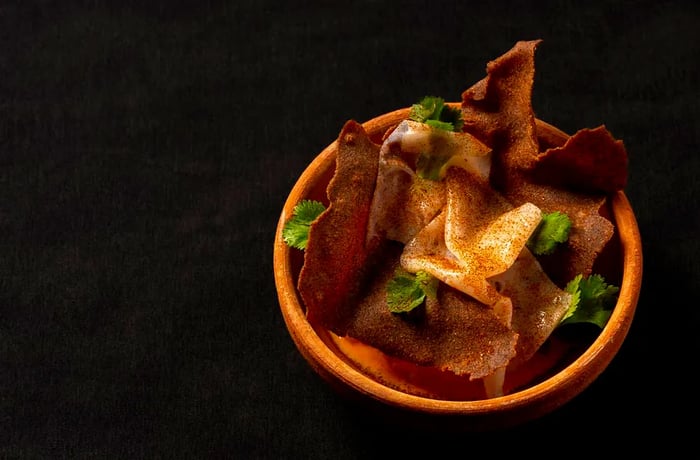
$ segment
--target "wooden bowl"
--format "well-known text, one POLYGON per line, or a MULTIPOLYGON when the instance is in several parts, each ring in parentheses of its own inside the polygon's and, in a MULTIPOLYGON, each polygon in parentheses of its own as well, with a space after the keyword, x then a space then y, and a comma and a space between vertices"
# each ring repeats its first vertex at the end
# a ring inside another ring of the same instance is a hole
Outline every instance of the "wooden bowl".
MULTIPOLYGON (((617 229, 612 265, 621 281, 618 302, 607 324, 601 332, 590 340, 590 344, 538 383, 501 397, 476 400, 448 400, 422 396, 379 381, 372 373, 361 370, 327 330, 314 330, 307 321, 304 308, 295 285, 303 260, 301 251, 289 248, 282 240, 282 228, 291 215, 294 207, 302 198, 323 199, 327 185, 334 172, 337 140, 324 149, 303 172, 287 198, 277 226, 273 250, 274 276, 282 315, 292 339, 302 355, 319 375, 342 395, 362 403, 365 409, 391 423, 438 430, 477 431, 511 427, 547 414, 569 401, 584 390, 605 370, 620 348, 633 320, 642 281, 642 245, 634 212, 624 193, 620 191, 610 196, 610 213, 617 229)), ((378 144, 385 131, 407 117, 409 109, 405 108, 379 116, 362 125, 378 144)), ((537 119, 537 132, 541 145, 551 146, 563 144, 569 135, 537 119)))

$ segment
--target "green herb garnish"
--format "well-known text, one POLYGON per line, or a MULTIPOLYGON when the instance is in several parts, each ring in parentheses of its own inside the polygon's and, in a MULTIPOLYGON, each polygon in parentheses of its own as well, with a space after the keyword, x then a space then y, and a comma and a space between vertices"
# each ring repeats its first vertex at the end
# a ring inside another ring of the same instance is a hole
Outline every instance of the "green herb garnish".
POLYGON ((416 162, 416 173, 420 178, 434 181, 438 181, 440 178, 440 173, 444 165, 450 160, 451 156, 431 155, 424 153, 418 155, 416 162))
POLYGON ((387 304, 391 312, 396 313, 407 313, 419 306, 425 301, 426 297, 435 298, 437 293, 438 279, 423 271, 419 271, 415 274, 407 272, 401 269, 397 269, 393 278, 389 282, 386 287, 387 299, 387 304))
POLYGON ((543 213, 541 221, 527 242, 527 246, 530 251, 537 255, 547 255, 552 253, 558 245, 567 241, 571 227, 571 221, 567 215, 557 211, 550 213, 543 213))
MULTIPOLYGON (((462 128, 463 122, 461 110, 454 108, 446 104, 443 98, 432 96, 425 96, 419 103, 413 104, 408 118, 413 121, 424 123, 434 129, 441 131, 459 132, 462 128)), ((420 178, 432 180, 439 180, 440 172, 442 168, 450 159, 452 155, 441 155, 434 153, 422 153, 417 157, 416 172, 420 178)))
POLYGON ((326 209, 323 203, 312 200, 302 200, 293 208, 293 216, 285 225, 282 232, 282 236, 285 243, 291 247, 303 250, 306 248, 310 226, 317 217, 326 209))
POLYGON ((409 119, 415 121, 425 123, 432 127, 448 131, 453 131, 457 132, 461 131, 463 125, 462 112, 457 108, 453 108, 446 104, 443 98, 432 96, 425 96, 419 103, 413 104, 409 115, 409 119))
POLYGON ((565 290, 573 295, 572 301, 560 324, 587 323, 591 323, 603 328, 607 322, 617 301, 619 291, 619 287, 608 284, 602 276, 595 274, 585 277, 579 274, 567 284, 565 290))

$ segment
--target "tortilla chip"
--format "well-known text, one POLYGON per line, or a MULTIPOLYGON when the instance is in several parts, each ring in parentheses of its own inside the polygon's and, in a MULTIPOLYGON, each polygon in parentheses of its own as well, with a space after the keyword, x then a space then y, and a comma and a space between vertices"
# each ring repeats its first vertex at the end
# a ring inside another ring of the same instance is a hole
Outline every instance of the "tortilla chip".
POLYGON ((458 375, 469 375, 472 380, 489 375, 509 362, 515 354, 517 335, 494 314, 492 309, 455 289, 443 284, 439 286, 437 299, 426 299, 426 304, 408 315, 391 314, 386 302, 386 286, 399 264, 400 244, 390 246, 380 259, 382 263, 366 292, 366 296, 359 300, 356 315, 347 331, 348 335, 381 350, 388 355, 422 365, 450 371, 458 375))
POLYGON ((623 145, 602 128, 579 131, 562 146, 550 147, 540 154, 531 97, 534 74, 534 52, 540 40, 518 42, 511 50, 487 65, 487 76, 462 94, 463 129, 490 149, 491 168, 473 168, 472 175, 456 167, 445 167, 446 184, 422 189, 408 161, 389 148, 384 154, 358 123, 348 120, 339 135, 335 174, 326 189, 330 205, 311 226, 298 286, 310 322, 342 336, 353 337, 394 357, 476 379, 491 376, 530 357, 546 339, 570 300, 560 288, 577 274, 590 275, 594 261, 613 235, 614 225, 599 213, 608 192, 625 185, 627 160, 623 145), (423 270, 442 275, 436 298, 428 297, 424 305, 406 314, 392 314, 386 303, 386 287, 399 266, 410 271, 423 270), (573 222, 568 241, 551 256, 533 257, 524 246, 540 212, 564 211, 573 222), (497 243, 515 236, 515 245, 495 260, 483 261, 483 249, 497 250, 497 243), (612 171, 596 178, 597 168, 610 159, 612 171), (473 214, 481 218, 468 226, 454 226, 452 221, 464 221, 473 214), (553 170, 562 164, 568 170, 555 178, 553 170), (373 201, 382 197, 381 208, 372 213, 373 201), (394 228, 398 216, 407 223, 394 228), (394 202, 382 200, 393 195, 394 202), (573 185, 577 191, 563 189, 573 185), (486 178, 493 189, 486 187, 486 178))
POLYGON ((489 307, 447 286, 439 288, 438 298, 429 300, 419 313, 408 317, 391 313, 386 302, 386 285, 393 276, 403 247, 401 243, 385 240, 381 244, 372 239, 366 244, 365 235, 373 193, 377 184, 379 147, 368 138, 361 125, 351 121, 346 124, 339 137, 335 174, 328 187, 329 206, 311 226, 298 286, 310 322, 325 328, 341 336, 349 336, 382 350, 386 354, 422 365, 431 366, 475 379, 485 376, 506 365, 514 355, 517 336, 489 307))
POLYGON ((593 129, 584 129, 580 130, 570 137, 562 147, 551 148, 540 154, 533 168, 533 177, 540 182, 592 193, 611 193, 622 189, 626 186, 628 161, 627 154, 622 141, 614 139, 607 129, 603 125, 593 129))
POLYGON ((307 317, 311 324, 318 324, 340 335, 344 334, 351 311, 344 304, 357 296, 367 264, 370 249, 365 244, 369 212, 376 181, 380 146, 372 142, 363 127, 355 121, 348 121, 339 134, 336 164, 336 172, 329 184, 327 190, 329 205, 310 227, 308 242, 304 256, 304 264, 299 275, 298 290, 307 309, 307 317))
MULTIPOLYGON (((600 209, 605 204, 606 196, 601 190, 596 193, 570 191, 548 183, 533 183, 533 176, 538 167, 544 171, 552 163, 568 159, 582 148, 598 143, 608 146, 607 150, 614 150, 614 169, 619 169, 622 145, 603 140, 600 132, 593 129, 593 134, 582 134, 567 143, 571 146, 551 149, 548 154, 540 154, 534 114, 531 104, 532 87, 534 80, 534 53, 541 40, 519 42, 509 51, 487 65, 487 76, 472 87, 463 92, 461 109, 465 120, 464 129, 478 137, 481 132, 482 141, 493 148, 490 181, 493 187, 499 190, 515 207, 530 201, 544 212, 560 211, 566 213, 572 221, 572 229, 566 247, 558 250, 556 256, 547 258, 549 263, 543 265, 551 278, 561 286, 577 274, 590 274, 597 255, 601 252, 613 234, 613 224, 607 219, 600 216, 600 209)), ((607 179, 601 182, 607 186, 616 181, 607 179)), ((615 172, 614 177, 619 179, 619 172, 615 172)), ((565 177, 574 176, 573 171, 565 177)))
POLYGON ((464 121, 463 129, 493 148, 490 181, 494 187, 502 192, 507 192, 513 169, 529 169, 538 152, 538 145, 535 129, 535 119, 531 103, 531 95, 535 72, 534 53, 541 40, 518 41, 511 50, 486 65, 487 76, 483 79, 462 93, 462 104, 461 108, 464 121))

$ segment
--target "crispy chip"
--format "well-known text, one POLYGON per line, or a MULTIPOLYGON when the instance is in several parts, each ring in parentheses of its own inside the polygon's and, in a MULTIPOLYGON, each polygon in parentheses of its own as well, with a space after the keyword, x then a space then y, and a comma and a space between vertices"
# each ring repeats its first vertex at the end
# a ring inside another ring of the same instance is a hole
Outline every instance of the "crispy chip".
POLYGON ((455 289, 443 284, 439 287, 437 299, 427 299, 425 307, 413 312, 410 318, 389 312, 386 301, 386 285, 393 275, 401 249, 399 245, 389 246, 381 259, 384 263, 378 268, 374 281, 367 289, 367 295, 358 302, 357 314, 348 330, 349 335, 381 350, 388 355, 421 365, 434 367, 461 375, 470 375, 471 380, 489 375, 509 362, 515 354, 517 335, 498 318, 490 308, 455 289))
MULTIPOLYGON (((606 194, 599 190, 595 193, 570 191, 551 183, 533 183, 533 177, 536 173, 544 177, 554 163, 570 162, 568 172, 576 167, 572 160, 581 149, 601 145, 610 157, 602 158, 603 152, 587 154, 587 158, 595 158, 598 167, 604 167, 609 159, 614 172, 595 184, 598 189, 614 187, 621 183, 619 170, 626 167, 626 157, 621 144, 606 138, 607 134, 598 130, 588 131, 569 140, 568 147, 554 148, 540 155, 534 114, 531 104, 532 87, 534 80, 534 53, 541 40, 520 41, 509 51, 487 65, 487 77, 462 93, 462 108, 465 129, 481 139, 493 148, 490 181, 515 207, 529 201, 545 212, 559 211, 568 214, 573 224, 570 237, 565 247, 543 265, 552 279, 561 286, 577 274, 590 274, 595 260, 613 235, 613 224, 607 219, 600 216, 600 210, 606 200, 606 194)), ((576 174, 572 172, 564 175, 568 178, 576 174)))
POLYGON ((563 146, 555 148, 551 148, 540 154, 533 169, 533 177, 540 182, 592 193, 609 193, 621 190, 626 186, 628 161, 627 154, 622 141, 614 139, 604 125, 593 129, 582 129, 571 136, 563 146))
POLYGON ((464 120, 464 130, 472 134, 494 149, 490 180, 493 186, 501 192, 507 192, 512 178, 512 169, 529 169, 538 152, 538 144, 535 131, 535 119, 531 104, 531 96, 535 70, 534 61, 534 53, 541 40, 517 42, 513 48, 503 55, 487 64, 487 76, 462 93, 462 112, 464 120))
POLYGON ((307 310, 307 317, 311 323, 320 325, 342 335, 351 311, 343 306, 357 295, 362 279, 361 273, 365 273, 369 251, 365 244, 365 238, 370 207, 377 175, 379 146, 371 141, 362 126, 354 121, 348 121, 339 134, 335 174, 328 186, 327 193, 330 202, 328 207, 311 226, 302 269, 299 276, 298 288, 307 310))
POLYGON ((312 324, 319 325, 342 336, 349 335, 392 356, 477 378, 482 377, 507 364, 515 353, 517 334, 504 324, 489 307, 447 286, 441 289, 437 300, 431 300, 419 318, 407 318, 390 312, 386 303, 386 286, 398 265, 402 244, 387 241, 382 244, 364 243, 371 200, 376 184, 379 146, 373 144, 359 124, 351 121, 347 123, 339 135, 335 174, 328 187, 329 207, 311 226, 298 288, 307 309, 307 317, 312 324))
POLYGON ((342 336, 352 337, 376 348, 390 356, 475 378, 491 378, 510 364, 518 364, 532 356, 549 335, 568 305, 569 296, 559 288, 578 274, 590 275, 595 259, 613 236, 614 226, 601 212, 607 193, 621 189, 626 183, 627 157, 622 143, 613 139, 604 127, 579 131, 560 147, 546 142, 541 153, 531 101, 534 72, 534 53, 541 40, 518 42, 511 50, 487 64, 487 76, 462 94, 463 129, 490 149, 492 164, 480 178, 446 166, 447 186, 439 185, 422 194, 406 160, 382 155, 360 124, 348 120, 339 135, 335 174, 327 187, 329 207, 311 226, 298 286, 310 322, 342 336), (424 305, 408 314, 393 314, 387 306, 386 289, 397 267, 409 262, 419 263, 418 269, 444 275, 436 297, 428 297, 424 305), (573 222, 568 241, 552 255, 535 258, 523 247, 541 212, 564 211, 573 222), (513 237, 515 228, 528 227, 492 270, 475 248, 496 250, 499 243, 513 237), (495 207, 487 207, 490 195, 469 195, 480 191, 474 181, 485 186, 486 175, 499 201, 495 207), (507 315, 497 307, 501 298, 509 300, 507 315), (448 212, 461 227, 446 224, 448 212), (373 201, 382 198, 381 205, 372 213, 373 201), (470 216, 482 219, 466 225, 470 216), (540 309, 542 297, 549 305, 540 309), (444 204, 453 206, 438 212, 444 204))

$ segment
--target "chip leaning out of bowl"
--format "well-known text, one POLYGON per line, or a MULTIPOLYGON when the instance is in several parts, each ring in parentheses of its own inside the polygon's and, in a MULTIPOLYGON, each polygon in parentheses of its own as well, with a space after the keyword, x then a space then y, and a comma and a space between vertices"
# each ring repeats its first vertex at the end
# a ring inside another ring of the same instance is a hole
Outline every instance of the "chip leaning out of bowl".
POLYGON ((310 324, 374 348, 391 358, 482 382, 486 399, 508 394, 507 376, 527 367, 555 329, 567 323, 585 322, 604 327, 619 289, 593 271, 596 260, 614 235, 614 225, 602 212, 609 194, 624 188, 627 178, 627 155, 622 142, 613 138, 604 126, 577 131, 563 145, 547 147, 538 142, 535 117, 531 104, 535 52, 540 40, 517 42, 512 49, 487 65, 487 76, 462 93, 462 104, 447 104, 439 97, 426 97, 411 108, 409 117, 387 131, 380 143, 373 141, 358 122, 350 120, 344 125, 337 140, 336 168, 324 202, 300 201, 283 232, 286 243, 305 252, 297 286, 310 324))

